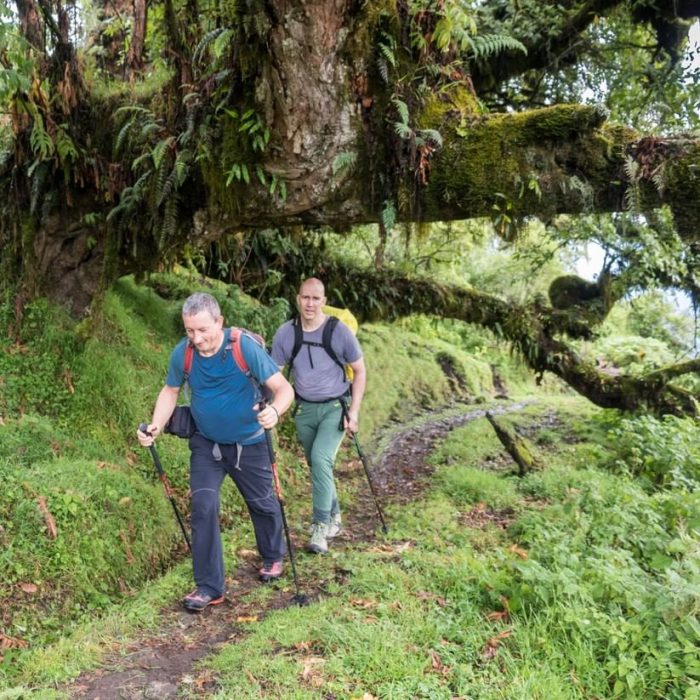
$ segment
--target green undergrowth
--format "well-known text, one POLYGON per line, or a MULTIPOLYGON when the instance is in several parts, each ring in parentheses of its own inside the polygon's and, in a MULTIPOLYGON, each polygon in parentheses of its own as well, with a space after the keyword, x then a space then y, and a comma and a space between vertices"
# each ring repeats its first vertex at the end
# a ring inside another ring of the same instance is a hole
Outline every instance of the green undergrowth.
MULTIPOLYGON (((8 329, 0 343, 0 476, 5 486, 0 495, 0 601, 5 642, 1 652, 0 677, 22 677, 22 660, 42 645, 52 644, 87 620, 110 615, 112 606, 121 606, 144 585, 176 565, 184 552, 182 537, 147 450, 140 449, 134 436, 138 423, 149 420, 153 404, 164 379, 170 350, 181 336, 180 304, 190 292, 203 289, 217 295, 227 322, 248 327, 271 338, 275 328, 286 316, 290 305, 282 299, 267 308, 242 294, 238 288, 182 273, 153 275, 142 285, 129 278, 122 279, 106 295, 101 313, 77 324, 59 309, 38 301, 28 307, 19 325, 4 306, 0 318, 8 329)), ((387 423, 458 398, 466 401, 493 393, 489 367, 462 349, 451 347, 434 334, 428 337, 400 327, 370 324, 359 331, 371 377, 363 411, 360 437, 369 452, 387 423)), ((307 469, 300 456, 291 421, 287 420, 278 431, 277 456, 286 498, 296 505, 288 510, 295 528, 307 519, 310 505, 307 469)), ((188 516, 187 480, 188 454, 186 442, 165 435, 156 446, 181 512, 188 516)), ((248 521, 246 509, 235 489, 228 483, 222 494, 222 527, 246 529, 248 521)))
POLYGON ((699 625, 700 547, 700 498, 696 490, 659 490, 650 494, 626 476, 611 473, 591 456, 611 421, 579 400, 559 399, 508 417, 511 423, 535 442, 547 466, 520 479, 503 459, 494 461, 502 451, 484 418, 453 432, 434 454, 435 485, 425 501, 390 509, 390 533, 385 543, 313 560, 305 574, 326 582, 327 594, 318 605, 276 612, 249 627, 249 636, 206 663, 220 677, 217 698, 456 698, 657 698, 690 700, 700 697, 699 625), (547 438, 537 439, 540 425, 547 438), (340 573, 348 582, 336 583, 340 573))

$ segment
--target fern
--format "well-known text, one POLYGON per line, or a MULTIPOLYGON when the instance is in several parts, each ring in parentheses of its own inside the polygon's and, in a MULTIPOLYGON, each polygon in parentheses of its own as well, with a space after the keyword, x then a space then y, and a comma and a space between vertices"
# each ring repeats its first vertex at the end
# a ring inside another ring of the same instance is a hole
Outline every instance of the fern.
POLYGON ((393 48, 385 44, 380 44, 379 48, 387 64, 394 68, 396 67, 396 57, 393 48))
POLYGON ((229 49, 231 41, 234 36, 234 31, 231 29, 225 29, 216 39, 213 45, 212 51, 214 59, 217 60, 229 49))
POLYGON ((34 114, 33 126, 30 135, 30 143, 34 154, 38 156, 41 160, 45 160, 54 154, 54 143, 44 126, 43 118, 37 110, 34 114))
POLYGON ((405 102, 404 102, 398 98, 392 98, 392 102, 398 111, 401 122, 403 125, 407 125, 409 120, 409 112, 408 107, 405 102))
POLYGON ((130 131, 134 124, 133 119, 130 119, 123 125, 118 134, 115 142, 114 149, 114 154, 117 155, 120 153, 130 131))
POLYGON ((413 130, 404 123, 400 122, 394 122, 394 128, 396 133, 400 138, 405 139, 410 139, 413 135, 413 130))
POLYGON ((390 84, 390 68, 396 69, 398 63, 396 51, 397 47, 395 38, 390 34, 386 32, 382 32, 378 45, 379 52, 376 59, 379 72, 385 84, 390 84))
POLYGON ((168 196, 170 194, 168 182, 170 176, 171 170, 168 166, 166 160, 162 159, 158 167, 155 172, 155 183, 150 192, 149 203, 152 210, 157 209, 168 196))
POLYGON ((195 65, 197 63, 202 59, 204 52, 208 46, 222 34, 226 29, 222 27, 219 27, 205 34, 200 40, 194 50, 192 60, 195 65))
POLYGON ((396 222, 396 209, 394 203, 390 200, 386 200, 384 203, 384 207, 381 213, 382 224, 387 232, 392 230, 396 222))
POLYGON ((624 195, 625 205, 628 210, 632 212, 640 212, 641 194, 639 186, 639 182, 641 175, 641 169, 636 160, 630 156, 626 156, 624 163, 624 169, 629 183, 624 195))
POLYGON ((132 214, 143 200, 144 191, 153 174, 153 170, 148 170, 142 174, 133 186, 125 188, 121 194, 119 204, 108 212, 106 220, 109 221, 115 218, 119 217, 123 214, 128 215, 132 214))
POLYGON ((500 53, 508 50, 521 52, 527 55, 527 49, 520 41, 508 35, 495 34, 489 35, 478 35, 470 39, 470 46, 474 59, 478 59, 500 53))
POLYGON ((357 161, 357 152, 344 152, 337 155, 334 160, 332 166, 332 172, 335 177, 353 168, 357 161))
POLYGON ((159 169, 162 161, 166 153, 166 149, 168 149, 174 141, 174 137, 170 136, 158 142, 152 152, 152 157, 154 165, 157 171, 159 169))
POLYGON ((178 199, 176 195, 167 200, 164 208, 162 222, 158 244, 158 248, 162 251, 165 247, 166 242, 174 238, 177 232, 178 210, 178 199))
POLYGON ((140 135, 141 139, 145 141, 151 136, 156 133, 160 130, 160 126, 154 121, 151 121, 144 124, 140 131, 140 135))
POLYGON ((425 129, 417 131, 420 138, 420 143, 417 145, 422 145, 423 143, 432 142, 439 148, 442 148, 443 144, 443 140, 442 136, 438 130, 432 129, 425 129))
POLYGON ((665 161, 655 170, 651 177, 651 181, 652 181, 658 193, 662 195, 664 191, 666 186, 665 169, 665 161))
POLYGON ((377 65, 379 73, 384 83, 387 85, 391 82, 390 81, 388 66, 386 62, 383 58, 377 58, 377 65))

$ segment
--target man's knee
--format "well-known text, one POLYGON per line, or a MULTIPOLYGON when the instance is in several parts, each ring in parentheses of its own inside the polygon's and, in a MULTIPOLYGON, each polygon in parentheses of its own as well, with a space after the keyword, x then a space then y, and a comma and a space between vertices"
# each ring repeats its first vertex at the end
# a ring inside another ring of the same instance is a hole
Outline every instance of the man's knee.
POLYGON ((192 493, 192 517, 193 521, 198 520, 204 521, 212 517, 217 517, 219 510, 219 494, 215 491, 211 489, 202 489, 192 493))
POLYGON ((275 517, 279 515, 280 511, 279 502, 274 494, 270 493, 270 495, 264 498, 258 499, 251 499, 247 501, 248 508, 254 514, 266 517, 275 517))
POLYGON ((311 463, 312 471, 329 472, 333 470, 335 455, 330 453, 326 450, 314 450, 311 454, 311 463))

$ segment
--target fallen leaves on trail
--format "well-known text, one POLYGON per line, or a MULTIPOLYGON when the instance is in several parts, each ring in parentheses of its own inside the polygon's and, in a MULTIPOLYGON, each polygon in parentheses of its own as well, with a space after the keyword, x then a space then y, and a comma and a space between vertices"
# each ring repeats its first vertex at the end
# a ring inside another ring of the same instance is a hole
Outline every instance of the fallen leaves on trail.
POLYGON ((501 595, 500 598, 504 608, 502 611, 495 611, 490 613, 486 616, 487 620, 494 622, 499 621, 504 621, 508 619, 510 615, 509 601, 505 596, 501 595))
POLYGON ((437 595, 431 592, 425 591, 419 591, 415 596, 420 600, 433 601, 441 607, 445 607, 447 604, 447 600, 443 597, 437 595))
POLYGON ((512 630, 507 629, 489 639, 482 650, 481 655, 484 660, 489 660, 495 657, 502 641, 512 636, 512 630))
POLYGON ((354 696, 350 699, 352 700, 378 700, 378 698, 370 693, 365 693, 361 696, 354 696))
POLYGON ((311 656, 300 660, 303 665, 301 677, 303 682, 307 683, 316 688, 320 687, 325 683, 322 673, 322 668, 326 661, 324 658, 316 656, 311 656))
POLYGON ((257 622, 259 618, 258 617, 257 615, 249 615, 251 616, 239 615, 241 616, 237 616, 236 621, 240 623, 246 623, 257 622))
POLYGON ((506 621, 509 617, 509 612, 506 610, 503 611, 496 611, 489 613, 486 617, 488 621, 495 622, 506 621))
POLYGON ((366 551, 373 553, 384 554, 399 554, 408 550, 414 546, 413 541, 406 541, 406 542, 394 544, 382 544, 368 548, 366 551))
POLYGON ((528 558, 528 552, 523 549, 517 545, 513 543, 508 549, 508 551, 515 554, 524 560, 528 558))
POLYGON ((437 652, 431 649, 429 652, 431 663, 431 668, 427 671, 437 673, 443 676, 449 675, 452 671, 451 667, 444 664, 441 659, 437 652))
POLYGON ((254 558, 258 556, 258 554, 256 551, 248 549, 240 549, 236 552, 238 556, 244 559, 254 558))
POLYGON ((16 638, 9 637, 0 632, 0 663, 4 660, 3 650, 24 648, 28 647, 28 643, 26 641, 16 638))
POLYGON ((27 582, 18 584, 22 591, 28 594, 35 594, 38 590, 38 586, 35 584, 27 582))
POLYGON ((371 609, 376 608, 378 604, 377 601, 366 599, 350 599, 350 603, 355 607, 366 609, 371 609))
POLYGON ((39 510, 43 517, 46 525, 48 534, 51 539, 57 539, 58 533, 55 520, 48 508, 45 496, 38 496, 36 500, 39 510))

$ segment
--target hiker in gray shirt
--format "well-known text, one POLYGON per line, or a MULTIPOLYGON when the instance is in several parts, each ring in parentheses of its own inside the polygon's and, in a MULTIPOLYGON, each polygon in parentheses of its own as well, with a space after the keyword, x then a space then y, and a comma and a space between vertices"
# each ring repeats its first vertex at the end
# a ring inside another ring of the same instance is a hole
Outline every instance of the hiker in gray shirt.
POLYGON ((299 317, 282 324, 274 336, 271 354, 273 360, 281 367, 288 365, 293 372, 293 381, 297 403, 294 415, 296 429, 311 471, 312 489, 313 519, 308 550, 317 553, 328 552, 328 541, 341 531, 341 517, 333 473, 334 464, 339 446, 346 431, 350 434, 357 432, 359 412, 366 385, 366 371, 361 348, 352 331, 341 321, 322 312, 326 299, 323 282, 313 277, 302 282, 296 299, 299 317), (354 376, 351 384, 346 374, 345 364, 351 368, 354 376))

